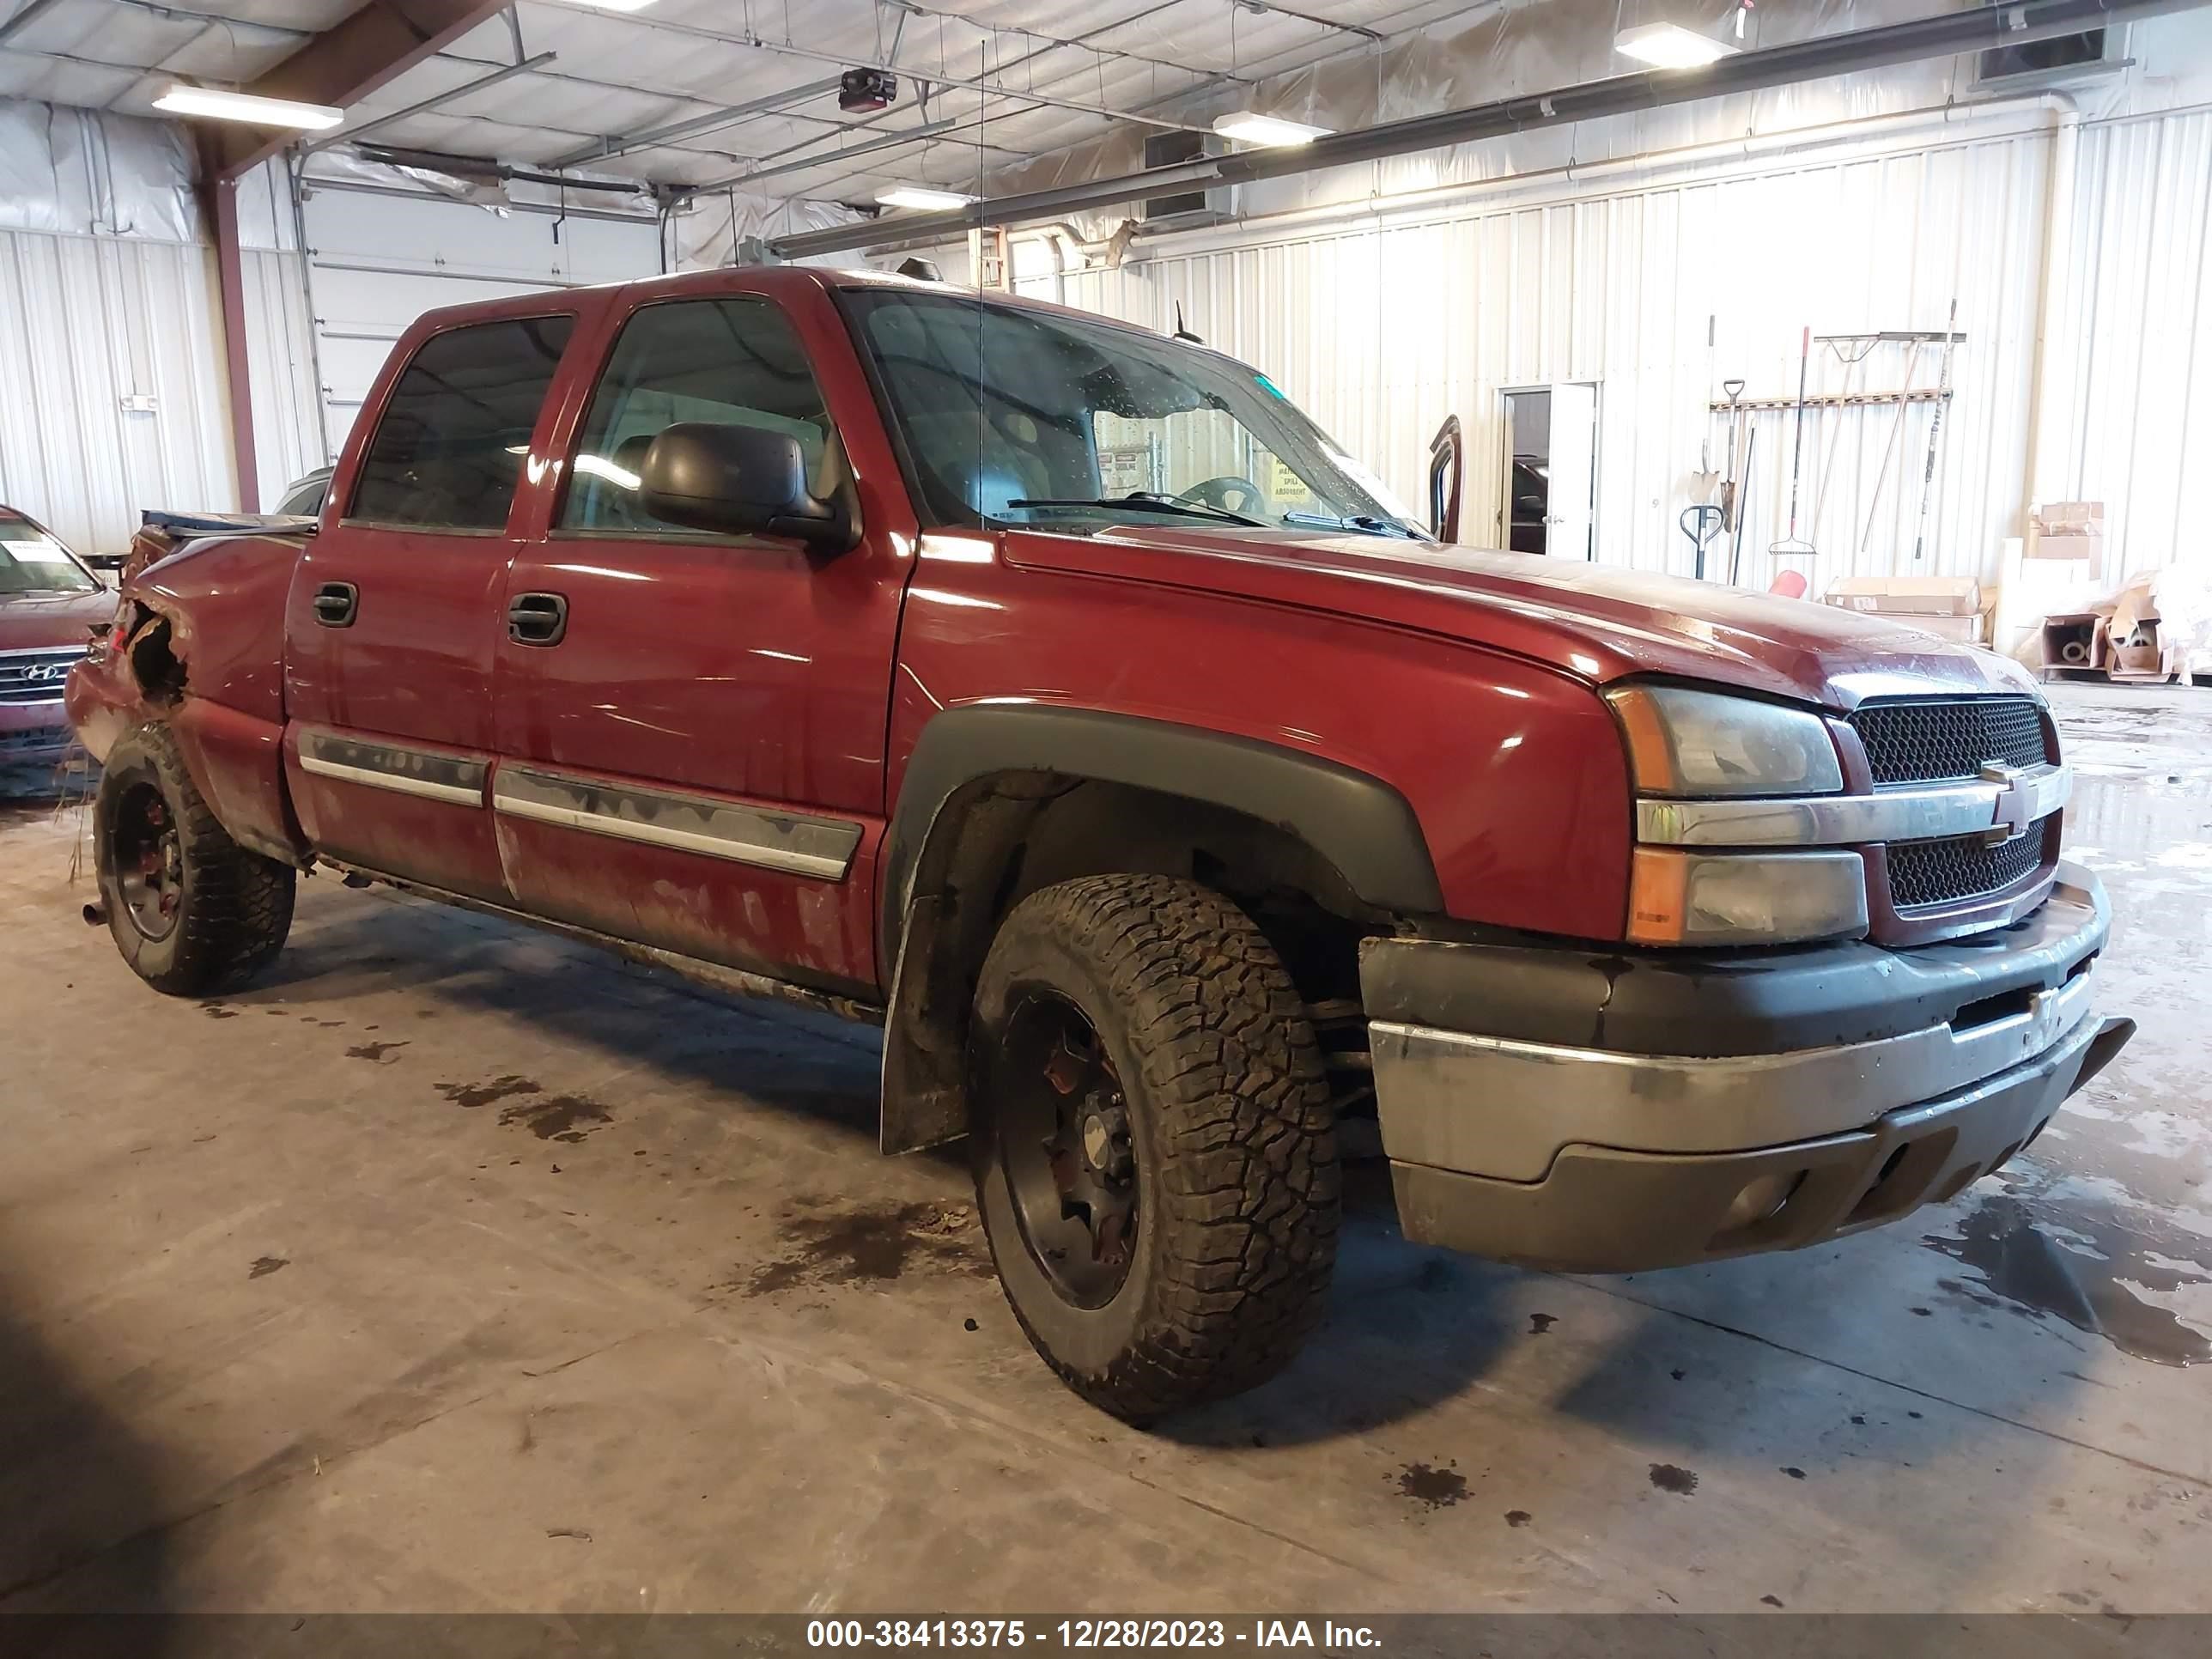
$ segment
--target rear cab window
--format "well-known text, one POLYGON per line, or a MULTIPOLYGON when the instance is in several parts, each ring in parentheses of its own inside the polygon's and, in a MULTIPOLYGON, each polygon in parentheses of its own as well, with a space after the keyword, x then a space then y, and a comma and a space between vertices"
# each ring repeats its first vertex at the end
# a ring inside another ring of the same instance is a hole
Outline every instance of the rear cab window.
POLYGON ((504 531, 544 397, 574 328, 574 317, 563 313, 461 325, 434 335, 419 348, 392 391, 361 464, 346 516, 349 522, 434 532, 495 533, 504 531))
POLYGON ((672 525, 647 512, 640 497, 644 456, 661 431, 681 422, 756 427, 787 435, 798 441, 811 479, 820 473, 831 434, 831 418, 797 329, 781 307, 761 295, 657 301, 641 307, 624 324, 596 386, 575 445, 556 529, 564 533, 634 534, 691 538, 711 534, 672 525))

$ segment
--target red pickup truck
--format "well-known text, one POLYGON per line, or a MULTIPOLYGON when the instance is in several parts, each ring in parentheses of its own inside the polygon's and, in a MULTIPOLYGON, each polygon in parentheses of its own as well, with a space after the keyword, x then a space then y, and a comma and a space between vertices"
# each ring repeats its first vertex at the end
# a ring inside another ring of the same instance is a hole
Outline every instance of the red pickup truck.
POLYGON ((727 988, 804 1000, 884 1024, 881 1142, 892 1152, 966 1137, 1000 1279, 1038 1352, 1085 1397, 1137 1421, 1250 1386, 1281 1366, 1321 1316, 1339 1224, 1338 1121, 1376 1115, 1408 1237, 1563 1270, 1631 1271, 1825 1241, 1950 1195, 2017 1153, 2133 1030, 2090 1011, 2107 906, 2094 876, 2057 859, 2069 774, 2035 686, 2010 663, 1871 617, 1702 584, 1435 544, 1264 375, 1214 350, 1060 308, 882 276, 769 267, 513 299, 427 315, 399 343, 354 429, 317 525, 198 540, 129 579, 112 637, 71 678, 70 711, 106 771, 96 807, 97 868, 122 954, 157 989, 199 996, 240 983, 282 946, 297 872, 316 863, 566 932, 727 988))

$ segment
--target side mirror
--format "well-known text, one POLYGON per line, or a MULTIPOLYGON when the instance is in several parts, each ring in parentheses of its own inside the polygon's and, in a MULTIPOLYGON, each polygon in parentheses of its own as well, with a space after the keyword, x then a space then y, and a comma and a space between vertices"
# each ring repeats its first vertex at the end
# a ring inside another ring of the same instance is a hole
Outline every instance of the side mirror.
POLYGON ((665 428, 654 440, 640 465, 640 500, 647 512, 672 524, 726 534, 757 534, 795 538, 821 550, 842 551, 852 546, 857 533, 848 495, 842 489, 830 501, 816 498, 810 489, 802 447, 792 435, 748 425, 682 422, 665 428))

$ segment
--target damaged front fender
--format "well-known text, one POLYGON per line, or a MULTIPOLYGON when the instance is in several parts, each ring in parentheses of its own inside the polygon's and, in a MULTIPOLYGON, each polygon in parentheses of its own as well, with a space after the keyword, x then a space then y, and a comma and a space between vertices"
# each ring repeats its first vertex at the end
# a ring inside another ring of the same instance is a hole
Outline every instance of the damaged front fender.
POLYGON ((234 841, 269 857, 301 863, 311 850, 292 809, 283 765, 285 601, 301 544, 283 536, 256 535, 202 540, 125 579, 116 627, 72 672, 64 698, 71 722, 88 750, 103 762, 124 732, 156 720, 170 728, 201 795, 234 841))

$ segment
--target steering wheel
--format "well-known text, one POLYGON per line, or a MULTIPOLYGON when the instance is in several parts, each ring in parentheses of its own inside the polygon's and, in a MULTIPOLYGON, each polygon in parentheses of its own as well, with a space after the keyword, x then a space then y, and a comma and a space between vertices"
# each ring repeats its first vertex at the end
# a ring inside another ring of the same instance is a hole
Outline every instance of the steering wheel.
POLYGON ((1224 475, 1202 482, 1176 494, 1174 500, 1246 516, 1262 516, 1266 497, 1259 487, 1249 480, 1236 475, 1224 475))

